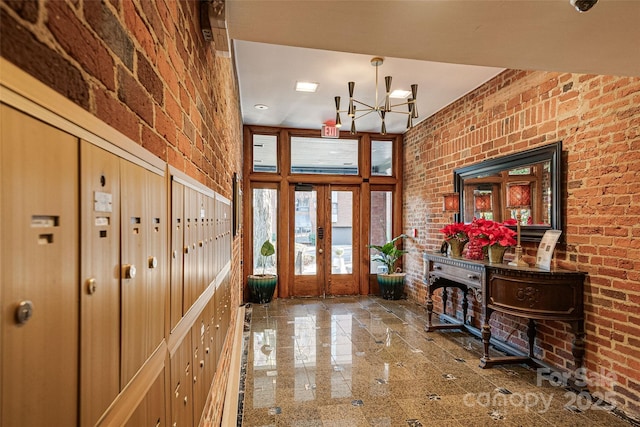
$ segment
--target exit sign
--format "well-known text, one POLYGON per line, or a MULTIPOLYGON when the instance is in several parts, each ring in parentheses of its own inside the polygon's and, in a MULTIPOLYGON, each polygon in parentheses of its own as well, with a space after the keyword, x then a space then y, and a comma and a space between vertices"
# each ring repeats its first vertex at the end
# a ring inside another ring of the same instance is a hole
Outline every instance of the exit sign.
POLYGON ((339 138, 339 128, 332 126, 324 124, 322 126, 321 133, 321 137, 328 138, 339 138))

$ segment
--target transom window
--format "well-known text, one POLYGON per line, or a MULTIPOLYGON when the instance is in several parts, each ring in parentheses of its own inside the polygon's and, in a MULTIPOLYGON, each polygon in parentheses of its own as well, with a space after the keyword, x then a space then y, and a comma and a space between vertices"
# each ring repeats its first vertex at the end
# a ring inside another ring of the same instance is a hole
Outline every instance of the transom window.
POLYGON ((291 173, 302 174, 324 174, 347 175, 358 175, 358 140, 344 139, 334 139, 291 136, 291 173))

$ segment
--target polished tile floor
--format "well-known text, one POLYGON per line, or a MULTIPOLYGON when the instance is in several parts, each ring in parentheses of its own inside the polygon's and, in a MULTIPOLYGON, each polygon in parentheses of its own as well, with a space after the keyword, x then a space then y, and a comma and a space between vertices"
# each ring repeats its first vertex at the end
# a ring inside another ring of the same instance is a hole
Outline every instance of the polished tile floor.
POLYGON ((471 335, 457 331, 424 332, 425 308, 408 301, 389 301, 374 297, 340 297, 323 299, 278 299, 267 305, 248 306, 243 371, 240 399, 239 422, 243 426, 494 426, 627 426, 634 425, 617 417, 604 406, 596 404, 556 383, 551 383, 543 373, 521 365, 506 365, 489 369, 478 368, 482 342, 471 335))

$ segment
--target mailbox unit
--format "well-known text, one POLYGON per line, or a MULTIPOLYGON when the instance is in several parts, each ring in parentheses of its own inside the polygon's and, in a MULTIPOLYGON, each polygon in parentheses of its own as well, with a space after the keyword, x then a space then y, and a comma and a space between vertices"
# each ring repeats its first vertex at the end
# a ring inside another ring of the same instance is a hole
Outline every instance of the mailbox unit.
POLYGON ((201 420, 220 357, 229 336, 231 305, 231 201, 167 164, 40 83, 22 75, 17 83, 2 81, 0 147, 0 302, 3 311, 0 320, 0 426, 66 426, 124 425, 192 426, 201 420), (39 99, 47 99, 52 108, 37 103, 39 99))

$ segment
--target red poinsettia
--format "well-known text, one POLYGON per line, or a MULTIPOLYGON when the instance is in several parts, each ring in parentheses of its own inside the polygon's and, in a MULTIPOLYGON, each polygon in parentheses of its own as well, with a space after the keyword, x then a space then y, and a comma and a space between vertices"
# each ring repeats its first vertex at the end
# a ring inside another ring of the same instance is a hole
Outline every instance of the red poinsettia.
POLYGON ((439 231, 445 235, 445 240, 456 239, 465 242, 469 240, 468 232, 469 225, 462 223, 454 223, 448 225, 441 229, 439 231))
POLYGON ((516 244, 515 237, 517 233, 506 225, 515 225, 516 221, 511 219, 501 223, 480 218, 475 218, 470 225, 469 223, 467 234, 469 238, 477 240, 482 246, 491 246, 496 245, 505 246, 512 246, 516 244))

